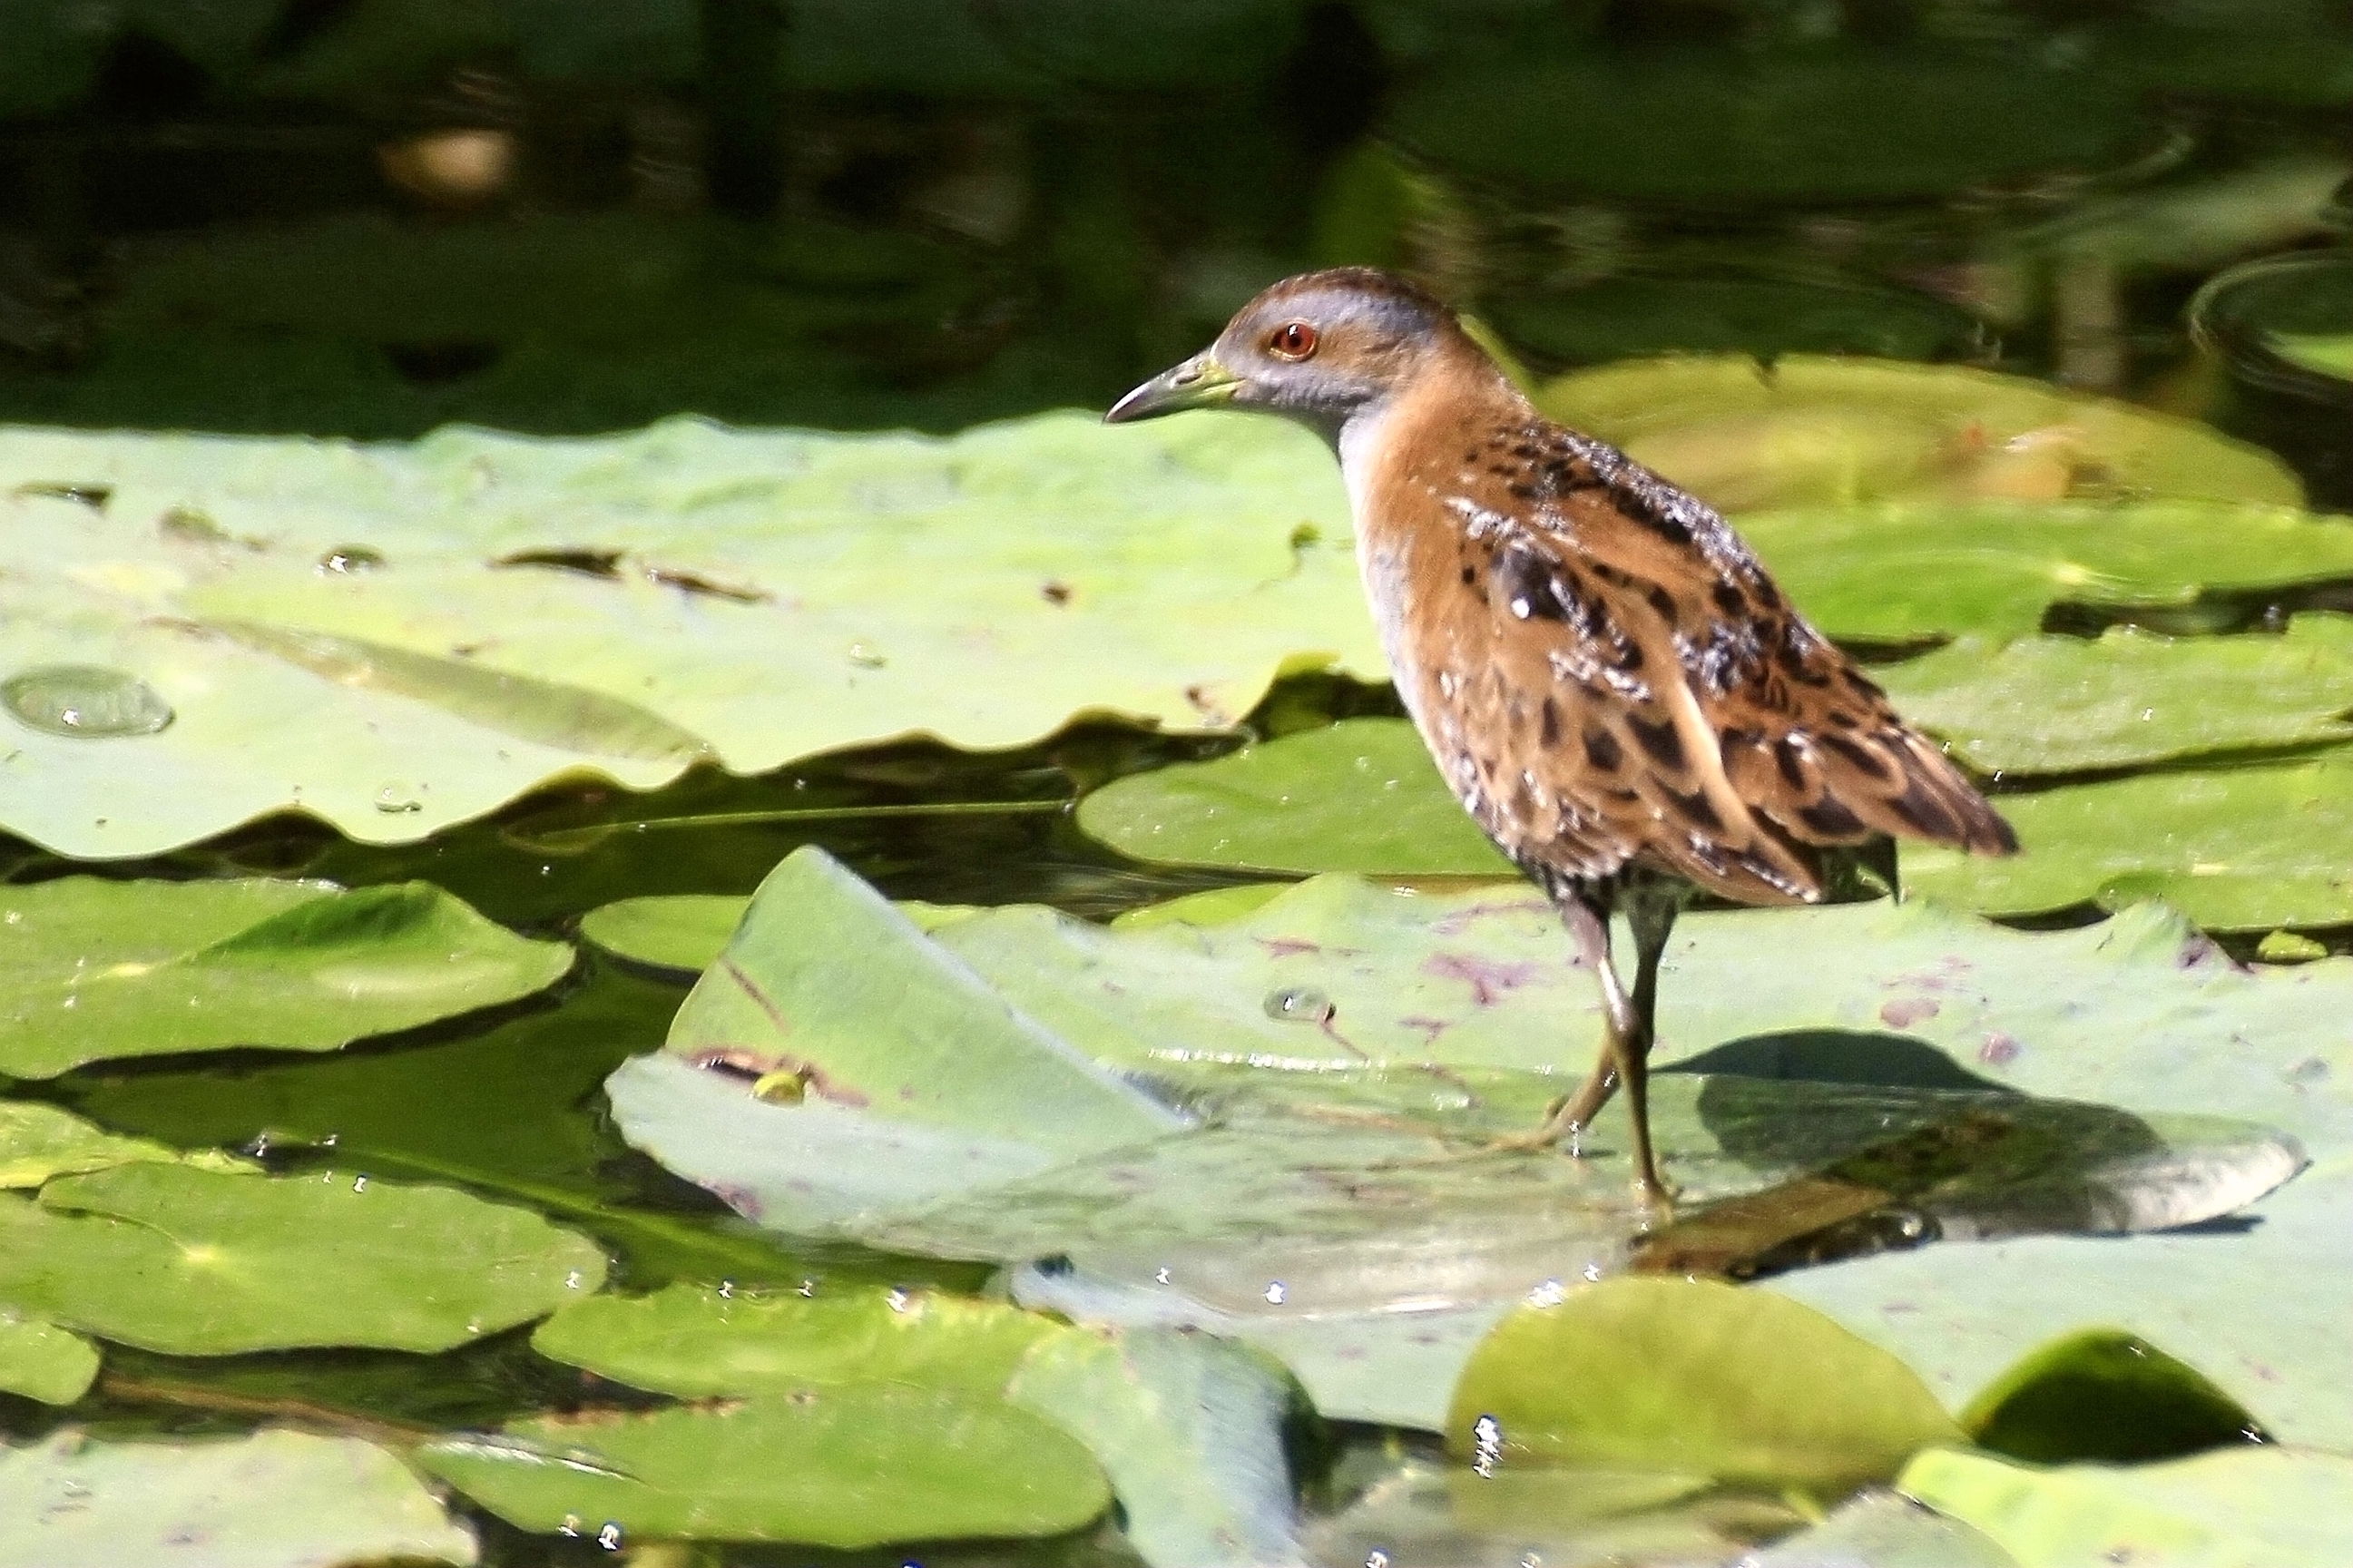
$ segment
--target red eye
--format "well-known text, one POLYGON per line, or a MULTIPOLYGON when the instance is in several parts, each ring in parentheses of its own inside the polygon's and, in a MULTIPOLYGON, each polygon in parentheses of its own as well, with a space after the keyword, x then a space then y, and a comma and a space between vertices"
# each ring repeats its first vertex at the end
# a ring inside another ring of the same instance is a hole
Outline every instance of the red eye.
POLYGON ((1266 341, 1268 352, 1284 360, 1300 361, 1308 358, 1314 353, 1318 343, 1318 334, 1315 328, 1303 321, 1293 321, 1276 329, 1266 341))

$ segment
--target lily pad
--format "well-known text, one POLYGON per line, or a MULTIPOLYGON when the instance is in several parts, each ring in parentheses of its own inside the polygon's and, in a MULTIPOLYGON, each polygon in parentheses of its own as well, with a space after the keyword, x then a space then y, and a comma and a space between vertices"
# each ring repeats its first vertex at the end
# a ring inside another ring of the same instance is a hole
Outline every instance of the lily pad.
POLYGON ((2353 1460, 2339 1455, 2263 1447, 2223 1450, 2183 1459, 2130 1467, 2073 1466, 2045 1469, 1959 1450, 1932 1450, 1913 1460, 1898 1481, 1901 1490, 1986 1533, 2021 1563, 2128 1563, 2163 1568, 2321 1568, 2344 1562, 2353 1550, 2353 1460))
POLYGON ((1947 502, 2159 500, 2295 506, 2304 499, 2298 479, 2278 458, 2197 423, 2118 401, 2059 390, 2042 381, 1957 366, 1788 353, 1767 368, 1746 356, 1680 356, 1631 362, 1574 373, 1546 384, 1535 399, 1548 416, 1608 441, 1719 508, 1736 512, 1900 500, 1947 502))
POLYGON ((240 1568, 320 1568, 322 1564, 392 1561, 470 1565, 479 1560, 475 1539, 396 1456, 363 1440, 266 1429, 231 1440, 106 1443, 67 1430, 28 1447, 0 1448, 0 1564, 7 1568, 212 1568, 233 1562, 240 1568))
POLYGON ((1959 1438, 1959 1428, 1927 1388, 1901 1362, 1809 1308, 1771 1294, 1704 1280, 1621 1279, 1568 1293, 1557 1304, 1523 1308, 1503 1321, 1475 1351, 1454 1391, 1446 1436, 1455 1458, 1501 1471, 1524 1466, 1578 1466, 1661 1471, 1842 1494, 1867 1481, 1891 1479, 1915 1451, 1959 1438))
POLYGON ((1973 860, 1936 847, 1906 848, 1902 867, 1907 890, 1992 914, 2022 916, 2093 901, 2112 909, 2159 897, 2210 931, 2263 931, 2281 927, 2327 927, 2353 922, 2353 757, 2335 751, 2312 761, 2138 776, 2004 797, 2000 805, 2026 847, 2022 855, 2000 861, 1973 860))
POLYGON ((2088 771, 2242 749, 2308 744, 2353 739, 2353 616, 2312 614, 2294 617, 2284 634, 2169 638, 2117 627, 2094 641, 2060 637, 2032 637, 1997 647, 1977 641, 1961 642, 1873 673, 1908 718, 1944 739, 1979 773, 2005 774, 2088 771))
POLYGON ((573 955, 564 944, 522 939, 486 921, 459 900, 424 882, 343 890, 323 883, 282 881, 124 882, 70 878, 5 889, 0 947, 0 1072, 46 1079, 90 1060, 237 1047, 321 1051, 529 995, 552 984, 570 969, 573 955))
POLYGON ((1260 742, 1202 763, 1177 763, 1120 779, 1089 794, 1080 804, 1078 824, 1088 835, 1139 860, 1274 871, 1516 877, 1517 873, 1451 795, 1413 725, 1400 719, 1359 719, 1260 742))
POLYGON ((1102 1472, 1084 1448, 1046 1420, 1008 1405, 1000 1398, 870 1383, 673 1407, 645 1414, 604 1413, 535 1418, 508 1425, 502 1438, 447 1438, 417 1450, 417 1462, 512 1524, 548 1532, 586 1519, 616 1523, 627 1535, 785 1542, 851 1549, 900 1541, 976 1536, 1031 1537, 1070 1532, 1101 1515, 1112 1498, 1102 1472))
POLYGON ((220 1173, 256 1170, 249 1162, 216 1150, 183 1151, 149 1139, 113 1135, 60 1108, 37 1102, 0 1100, 0 1188, 37 1188, 52 1176, 81 1173, 139 1161, 179 1163, 220 1173))
POLYGON ((1892 1490, 1873 1489, 1851 1500, 1820 1521, 1754 1554, 1755 1568, 2020 1568, 2019 1563, 1982 1532, 1938 1514, 1892 1490))
MULTIPOLYGON (((1067 1152, 1074 1116, 948 1097, 909 1116, 892 1089, 855 1104, 820 1095, 839 1021, 797 1034, 808 1091, 795 1104, 754 1094, 765 1061, 718 1068, 736 1033, 682 1017, 668 1052, 626 1064, 607 1083, 623 1135, 762 1224, 794 1234, 847 1236, 891 1249, 1021 1263, 1021 1299, 1122 1322, 1189 1323, 1277 1343, 1326 1414, 1409 1420, 1419 1402, 1406 1387, 1367 1388, 1366 1353, 1440 1372, 1484 1326, 1476 1314, 1559 1281, 1644 1267, 1724 1268, 1758 1243, 1674 1229, 1635 1247, 1651 1220, 1624 1186, 1620 1128, 1605 1115, 1582 1161, 1486 1152, 1494 1138, 1527 1128, 1586 1063, 1599 1031, 1593 989, 1541 898, 1522 888, 1408 894, 1320 878, 1248 910, 1107 929, 1031 908, 976 912, 924 937, 858 912, 865 894, 808 851, 774 874, 734 938, 730 961, 774 967, 822 959, 837 993, 892 996, 952 962, 977 990, 967 1016, 1022 1020, 982 1047, 966 1028, 956 1072, 1018 1079, 1074 1054, 1130 1076, 1191 1118, 1067 1152), (1387 1313, 1402 1331, 1366 1335, 1367 1315, 1387 1313)), ((1702 1053, 1654 1082, 1653 1115, 1670 1172, 1700 1217, 1733 1198, 1794 1203, 1821 1181, 1950 1238, 2173 1226, 2242 1207, 2291 1175, 2304 1158, 2292 1139, 2193 1111, 2252 1112, 2322 1143, 2342 1134, 2340 1111, 2238 1079, 2237 1028, 2309 1054, 2353 980, 2336 961, 2253 976, 2195 958, 2189 933, 2158 910, 2084 931, 2024 936, 1918 905, 1690 916, 1671 950, 1662 1019, 1670 1055, 1702 1053), (2114 1099, 2135 1112, 2006 1095, 2022 1069, 2039 1088, 2114 1099)), ((2274 1325, 2225 1313, 2187 1342, 2154 1322, 2119 1325, 2180 1342, 2211 1365, 2291 1332, 2299 1356, 2353 1363, 2353 1338, 2296 1309, 2274 1325)), ((2148 1302, 2202 1299, 2289 1240, 2270 1228, 2200 1239, 2148 1302)), ((1969 1361, 2001 1344, 2006 1361, 2063 1329, 2047 1304, 1960 1347, 1969 1361)), ((889 1088, 888 1013, 852 1039, 841 1080, 889 1088)), ((2312 1420, 2311 1397, 2248 1396, 2269 1427, 2312 1420)), ((1875 1296, 1841 1321, 1885 1343, 1875 1296)), ((2325 1186, 2309 1201, 2315 1223, 2345 1199, 2325 1186)), ((1962 1311, 1985 1288, 1940 1296, 1962 1311)), ((1973 1253, 1946 1245, 1905 1257, 1973 1253)))
POLYGON ((633 898, 596 908, 581 918, 580 933, 584 940, 620 958, 653 968, 697 974, 718 958, 745 911, 749 900, 740 896, 692 894, 633 898))
POLYGON ((878 1383, 1000 1394, 1031 1347, 1068 1330, 1038 1314, 943 1293, 869 1289, 805 1297, 679 1284, 645 1297, 598 1295, 567 1307, 535 1330, 532 1344, 541 1353, 640 1389, 691 1397, 786 1393, 815 1386, 878 1383))
POLYGON ((2096 1329, 2071 1335, 2034 1352, 1975 1396, 1961 1419, 1978 1447, 2006 1457, 2045 1464, 2086 1460, 2122 1463, 2176 1458, 2207 1449, 2263 1441, 2263 1435, 2253 1415, 2202 1374, 2135 1335, 2096 1329))
POLYGON ((0 1307, 133 1345, 175 1354, 219 1354, 311 1345, 369 1346, 415 1351, 442 1351, 541 1316, 599 1286, 607 1265, 600 1248, 534 1215, 446 1188, 399 1185, 343 1171, 264 1179, 144 1162, 50 1181, 37 1203, 0 1194, 0 1307))
POLYGON ((366 843, 409 842, 548 783, 601 777, 642 789, 670 780, 700 755, 744 773, 855 743, 926 731, 971 749, 1027 742, 1097 709, 1191 728, 1231 724, 1288 666, 1382 668, 1348 547, 1345 496, 1328 456, 1305 434, 1251 421, 1180 421, 1113 433, 1085 416, 1053 414, 948 438, 728 430, 677 420, 628 437, 554 442, 449 429, 406 447, 14 429, 0 435, 0 677, 73 664, 141 681, 174 716, 158 731, 104 740, 23 725, 0 778, 0 826, 81 858, 153 855, 275 811, 307 811, 366 843), (959 561, 955 595, 907 592, 909 552, 959 561), (58 496, 60 484, 110 492, 102 511, 58 496))
POLYGON ((0 1393, 14 1394, 54 1405, 69 1405, 79 1399, 95 1379, 100 1367, 100 1352, 87 1340, 50 1322, 0 1313, 0 1393))

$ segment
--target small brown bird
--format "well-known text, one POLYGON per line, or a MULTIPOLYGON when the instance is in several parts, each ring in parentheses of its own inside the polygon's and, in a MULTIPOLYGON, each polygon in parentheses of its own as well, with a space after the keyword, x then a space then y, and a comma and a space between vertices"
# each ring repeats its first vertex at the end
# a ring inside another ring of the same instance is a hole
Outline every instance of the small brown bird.
POLYGON ((1608 1041, 1593 1073, 1526 1143, 1548 1145, 1583 1131, 1622 1080, 1629 1096, 1639 1182, 1661 1194, 1645 1101, 1659 962, 1678 911, 1694 888, 1748 904, 1799 904, 1824 897, 1822 849, 1898 834, 2001 856, 2018 848, 2011 829, 1935 746, 1905 724, 1875 685, 1790 605, 1752 553, 1716 511, 1607 445, 1549 422, 1518 392, 1439 300, 1409 282, 1371 268, 1335 268, 1276 283, 1240 310, 1209 349, 1129 393, 1105 416, 1123 423, 1203 406, 1263 410, 1307 426, 1335 447, 1351 501, 1359 568, 1399 694, 1446 779, 1487 835, 1552 899, 1602 987, 1608 1041), (1638 958, 1630 996, 1611 964, 1609 920, 1624 909, 1638 958))

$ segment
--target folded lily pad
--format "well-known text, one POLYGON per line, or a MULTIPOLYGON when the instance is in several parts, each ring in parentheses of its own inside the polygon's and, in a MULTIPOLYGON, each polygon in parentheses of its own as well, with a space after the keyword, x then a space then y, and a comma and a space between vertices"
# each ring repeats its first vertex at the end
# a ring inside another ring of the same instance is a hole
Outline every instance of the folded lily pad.
POLYGON ((100 1352, 87 1340, 50 1322, 0 1312, 0 1393, 15 1394, 53 1405, 69 1405, 79 1399, 95 1379, 100 1366, 100 1352))
POLYGON ((1961 1420, 1978 1447, 2002 1456, 2043 1464, 2088 1460, 2124 1463, 2166 1458, 2264 1440, 2254 1416, 2202 1374, 2136 1335, 2093 1329, 2067 1336, 2031 1353, 1972 1399, 1961 1420))
POLYGON ((1452 796, 1413 725, 1400 719, 1357 719, 1250 745, 1207 763, 1175 764, 1119 779, 1087 795, 1079 805, 1078 822, 1083 832, 1135 858, 1154 862, 1296 872, 1335 871, 1393 875, 1461 875, 1515 878, 1518 874, 1452 796))
POLYGON ((261 1179, 144 1161, 49 1182, 37 1203, 0 1194, 0 1308, 144 1348, 179 1354, 218 1354, 310 1345, 351 1345, 420 1351, 445 1350, 543 1315, 599 1286, 607 1265, 600 1248, 531 1213, 486 1202, 453 1189, 400 1185, 345 1171, 261 1179))
POLYGON ((0 1100, 0 1188, 37 1188, 52 1176, 81 1173, 139 1161, 178 1163, 220 1173, 257 1170, 249 1162, 216 1150, 183 1151, 149 1139, 113 1135, 60 1108, 37 1102, 0 1100))
POLYGON ((317 1564, 394 1561, 471 1565, 480 1556, 472 1531, 453 1521, 430 1490, 396 1456, 361 1439, 266 1429, 237 1438, 117 1443, 91 1441, 69 1430, 33 1446, 0 1449, 0 1564, 7 1568, 88 1568, 134 1563, 153 1568, 314 1568, 317 1564))
MULTIPOLYGON (((792 1036, 689 1006, 664 1054, 627 1063, 607 1085, 623 1135, 768 1227, 940 1256, 1023 1262, 1023 1299, 1124 1322, 1192 1323, 1276 1342, 1326 1413, 1411 1416, 1406 1390, 1371 1390, 1343 1363, 1365 1357, 1366 1314, 1472 1313, 1558 1281, 1646 1267, 1722 1268, 1772 1240, 1680 1226, 1635 1245, 1652 1222, 1626 1188, 1620 1124, 1605 1115, 1582 1160, 1491 1152, 1494 1138, 1527 1128, 1586 1066, 1598 1029, 1593 990, 1541 899, 1519 888, 1408 896, 1320 878, 1252 908, 1108 929, 1025 907, 976 912, 925 937, 866 913, 871 895, 813 850, 802 852, 763 887, 723 962, 782 974, 820 963, 836 996, 893 998, 952 973, 973 990, 965 1016, 1018 1025, 961 1035, 955 1075, 1015 1081, 1080 1055, 1184 1109, 1185 1123, 1136 1127, 1124 1103, 946 1096, 902 1111, 891 1064, 925 1060, 929 1034, 897 1047, 890 1010, 805 1016, 781 1002, 792 1036), (776 1072, 765 1037, 793 1041, 800 1099, 754 1092, 776 1072)), ((2290 1176, 2304 1159, 2294 1139, 2191 1112, 2247 1108, 2319 1138, 2343 1130, 2293 1096, 2234 1094, 2232 1028, 2313 1032, 2335 1014, 2351 966, 2325 963, 2260 978, 2181 962, 2189 936, 2162 914, 2139 913, 2089 931, 2021 936, 1915 904, 1691 917, 1677 933, 1661 1015, 1671 1054, 1704 1053, 1654 1082, 1654 1125, 1696 1224, 1737 1198, 1804 1232, 1826 1223, 1800 1202, 1821 1182, 1952 1237, 2172 1226, 2242 1207, 2290 1176), (2004 1093, 2024 1061, 2037 1086, 2114 1098, 2135 1113, 2004 1093), (2113 1037, 2098 1021, 2111 1006, 2130 1026, 2113 1037)), ((2209 1239, 2166 1300, 2218 1284, 2271 1238, 2263 1232, 2209 1239)), ((2299 1353, 2353 1359, 2353 1341, 2335 1329, 2299 1353)), ((1470 1343, 1446 1334, 1379 1352, 1409 1358, 1470 1343)), ((2207 1337, 2272 1339, 2269 1326, 2216 1323, 2207 1337)))
POLYGON ((532 994, 562 978, 573 963, 566 946, 517 937, 429 884, 420 882, 344 890, 323 883, 280 881, 121 882, 74 877, 5 889, 0 944, 0 1072, 46 1079, 90 1060, 244 1046, 320 1051, 532 994))
POLYGON ((406 447, 16 430, 0 434, 0 680, 40 678, 0 724, 14 731, 0 826, 86 858, 155 854, 273 811, 308 811, 367 843, 407 842, 554 781, 597 776, 648 788, 705 755, 736 772, 760 772, 823 750, 923 731, 976 749, 1030 741, 1093 709, 1190 727, 1230 724, 1288 664, 1381 668, 1346 543, 1345 498, 1328 456, 1301 432, 1220 419, 1110 433, 1084 416, 1055 414, 949 438, 730 431, 683 420, 619 437, 552 442, 449 429, 406 447), (914 556, 958 560, 957 593, 909 592, 905 563, 914 556))
POLYGON ((1526 1466, 1580 1466, 1666 1472, 1842 1494, 1867 1481, 1891 1479, 1915 1452, 1959 1438, 1959 1429, 1930 1391, 1896 1358, 1863 1342, 1817 1311, 1780 1297, 1704 1280, 1622 1279, 1565 1294, 1557 1303, 1523 1308, 1501 1322, 1474 1352, 1453 1393, 1446 1436, 1454 1458, 1498 1473, 1526 1466))
POLYGON ((2353 1549, 2353 1460, 2340 1455, 2260 1447, 2225 1450, 2160 1463, 2124 1467, 2084 1465, 2046 1469, 1960 1450, 1932 1450, 1911 1461, 1897 1483, 1901 1490, 1985 1533, 2021 1563, 2128 1563, 2163 1568, 2320 1568, 2343 1562, 2353 1549))
POLYGON ((1746 356, 1670 356, 1576 372, 1546 384, 1535 400, 1549 416, 1610 442, 1719 508, 1736 512, 1900 500, 1947 502, 2160 500, 2296 506, 2303 500, 2300 482, 2278 458, 2197 423, 2111 399, 2060 390, 2042 381, 1957 366, 1790 353, 1767 368, 1746 356))
POLYGON ((2353 923, 2353 757, 2338 750, 2309 761, 2130 777, 2004 797, 2000 805, 2026 848, 2019 857, 1998 861, 1962 857, 1936 847, 1906 848, 1902 865, 1906 889, 1955 904, 2004 916, 2036 913, 2093 901, 2111 909, 2160 897, 2202 927, 2225 931, 2353 923))
POLYGON ((1997 647, 1967 640, 1873 673, 1908 718, 1948 742, 1973 768, 1988 773, 2059 773, 2126 766, 2217 752, 2353 740, 2353 616, 2312 614, 2294 617, 2284 634, 2168 638, 2118 627, 2095 640, 2059 637, 2031 637, 1997 647))

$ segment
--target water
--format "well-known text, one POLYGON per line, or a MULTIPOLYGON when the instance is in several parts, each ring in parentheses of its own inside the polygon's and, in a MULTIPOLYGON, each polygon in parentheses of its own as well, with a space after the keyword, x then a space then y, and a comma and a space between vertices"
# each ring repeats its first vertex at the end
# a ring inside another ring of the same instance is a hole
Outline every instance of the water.
MULTIPOLYGON (((1200 344, 1250 290, 1285 271, 1341 259, 1410 265, 1449 289, 1540 370, 1670 349, 1879 353, 2032 374, 2206 418, 2281 449, 2327 503, 2353 503, 2338 405, 2232 349, 2199 353, 2184 314, 2197 290, 2236 257, 2342 242, 2323 196, 2342 177, 2342 24, 2283 7, 2184 41, 2152 7, 1772 5, 1648 7, 1229 5, 1140 27, 1046 6, 991 6, 990 53, 951 62, 819 14, 793 64, 780 138, 762 140, 759 83, 723 72, 706 139, 687 66, 587 87, 454 54, 424 79, 385 74, 365 99, 249 100, 162 41, 120 41, 62 109, 8 100, 0 161, 0 420, 404 438, 457 419, 542 432, 606 431, 686 409, 736 422, 940 429, 1060 405, 1096 406, 1200 344), (439 131, 385 141, 385 122, 439 131)), ((1020 750, 976 757, 918 741, 871 747, 746 780, 699 764, 659 795, 552 789, 418 847, 361 847, 304 820, 267 821, 111 876, 318 876, 353 885, 427 878, 524 931, 564 935, 587 909, 642 893, 744 893, 794 847, 818 842, 891 894, 950 903, 1038 900, 1096 918, 1229 879, 1131 866, 1073 831, 1066 803, 1107 778, 1229 747, 1090 720, 1020 750)), ((976 1286, 976 1269, 776 1241, 621 1144, 597 1106, 603 1075, 660 1040, 682 990, 594 957, 552 995, 316 1060, 249 1054, 98 1067, 31 1087, 119 1131, 250 1151, 282 1171, 360 1162, 376 1178, 447 1180, 537 1206, 611 1246, 627 1289, 691 1278, 814 1292, 835 1281, 976 1286)), ((229 1430, 295 1405, 442 1429, 578 1403, 581 1380, 506 1334, 426 1362, 367 1352, 299 1352, 196 1362, 110 1349, 107 1384, 73 1416, 102 1432, 229 1430)), ((171 723, 171 705, 132 671, 47 665, 0 687, 14 720, 47 735, 136 736, 171 723)), ((1260 734, 1397 707, 1388 690, 1314 677, 1286 683, 1244 723, 1260 734)), ((617 1529, 588 1520, 560 1547, 485 1523, 491 1562, 593 1562, 621 1552, 617 1529)), ((2160 630, 2254 627, 2283 606, 2232 601, 2164 610, 2160 630)), ((79 869, 14 842, 0 856, 19 879, 79 869)), ((366 574, 385 552, 353 543, 320 559, 322 575, 366 574)), ((1328 999, 1279 991, 1269 1015, 1320 1023, 1328 999)), ((422 809, 412 784, 386 779, 375 805, 389 816, 422 809)), ((2353 607, 2353 584, 2321 584, 2285 608, 2353 607)), ((0 1422, 21 1436, 58 1417, 11 1402, 0 1422)), ((672 738, 628 732, 611 749, 665 755, 672 738)), ((2094 636, 2116 613, 2089 611, 2052 629, 2094 636)), ((885 668, 889 649, 854 641, 845 664, 885 668)), ((109 491, 79 485, 58 497, 103 509, 109 491)), ((565 710, 550 726, 614 722, 565 710)), ((299 57, 301 26, 269 46, 299 57)))

